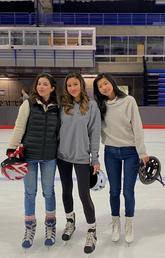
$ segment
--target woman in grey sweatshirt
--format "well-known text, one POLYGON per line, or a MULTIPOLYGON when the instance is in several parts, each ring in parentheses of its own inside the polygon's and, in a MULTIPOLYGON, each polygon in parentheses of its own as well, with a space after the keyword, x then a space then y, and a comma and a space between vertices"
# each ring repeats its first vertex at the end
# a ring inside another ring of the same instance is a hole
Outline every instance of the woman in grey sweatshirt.
POLYGON ((133 241, 133 232, 132 221, 134 214, 135 204, 134 189, 139 167, 139 159, 142 159, 144 164, 149 160, 144 143, 143 130, 141 120, 136 102, 134 98, 125 94, 124 92, 120 91, 112 77, 108 74, 100 74, 95 79, 93 84, 94 88, 94 96, 101 112, 102 122, 101 130, 102 142, 105 146, 105 152, 104 156, 105 160, 105 164, 110 185, 110 202, 112 217, 112 241, 118 241, 120 237, 120 199, 122 172, 123 167, 123 193, 125 200, 125 215, 126 219, 125 228, 125 240, 129 243, 133 241))
POLYGON ((62 100, 61 125, 60 132, 60 140, 58 152, 58 165, 62 186, 62 196, 67 222, 62 238, 65 242, 70 239, 75 229, 75 214, 73 210, 73 205, 72 188, 73 190, 72 174, 73 164, 75 169, 78 185, 79 194, 83 207, 87 223, 88 223, 88 229, 86 243, 84 249, 84 253, 90 253, 94 251, 96 243, 96 235, 95 212, 93 203, 90 196, 90 164, 94 166, 94 174, 101 168, 98 159, 98 155, 101 130, 101 123, 100 112, 95 101, 94 100, 90 100, 85 89, 85 82, 82 76, 77 73, 67 74, 65 79, 64 92, 62 100))

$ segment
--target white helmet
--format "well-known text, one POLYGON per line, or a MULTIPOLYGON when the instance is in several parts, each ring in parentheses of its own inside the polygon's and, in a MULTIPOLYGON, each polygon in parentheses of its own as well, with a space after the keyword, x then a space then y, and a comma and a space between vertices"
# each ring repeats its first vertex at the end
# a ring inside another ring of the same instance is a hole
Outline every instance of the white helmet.
POLYGON ((91 167, 90 172, 90 188, 91 190, 96 191, 103 189, 105 186, 107 178, 106 177, 103 171, 102 170, 98 171, 99 172, 93 175, 93 167, 91 167))

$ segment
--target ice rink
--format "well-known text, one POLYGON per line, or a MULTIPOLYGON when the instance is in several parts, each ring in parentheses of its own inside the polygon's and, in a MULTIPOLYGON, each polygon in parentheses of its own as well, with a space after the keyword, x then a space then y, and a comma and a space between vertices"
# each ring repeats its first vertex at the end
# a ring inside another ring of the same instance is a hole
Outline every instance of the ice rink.
MULTIPOLYGON (((38 182, 38 188, 36 212, 37 222, 37 230, 33 246, 25 253, 21 246, 21 242, 24 234, 23 181, 9 181, 0 175, 0 258, 21 258, 25 257, 32 258, 79 258, 83 257, 108 258, 165 258, 165 188, 159 182, 155 182, 151 185, 143 185, 138 179, 136 186, 136 210, 134 222, 135 240, 129 247, 125 242, 123 233, 124 223, 124 206, 123 197, 121 194, 121 211, 122 231, 121 240, 116 244, 112 243, 111 238, 111 217, 109 205, 109 187, 108 183, 103 191, 95 192, 90 192, 95 205, 97 222, 97 235, 98 239, 95 252, 89 255, 83 253, 86 236, 87 227, 81 204, 78 195, 76 182, 74 173, 74 194, 76 218, 76 230, 70 241, 66 244, 61 240, 61 236, 65 223, 65 217, 61 195, 61 185, 58 172, 57 170, 56 175, 55 187, 57 206, 57 238, 56 243, 52 248, 48 249, 43 245, 45 232, 44 223, 44 202, 41 191, 40 180, 38 182)), ((157 156, 161 162, 162 168, 161 172, 165 182, 165 130, 161 129, 144 129, 147 154, 157 156)), ((0 161, 6 158, 5 152, 12 130, 6 130, 0 129, 0 161)), ((104 170, 103 157, 103 147, 101 144, 100 153, 100 159, 102 167, 104 170)))

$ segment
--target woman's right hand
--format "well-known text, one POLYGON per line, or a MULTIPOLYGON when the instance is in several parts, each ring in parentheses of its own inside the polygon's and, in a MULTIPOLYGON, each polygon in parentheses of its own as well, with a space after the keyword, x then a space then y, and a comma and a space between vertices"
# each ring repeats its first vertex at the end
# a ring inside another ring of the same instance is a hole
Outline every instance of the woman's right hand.
POLYGON ((141 159, 144 165, 145 167, 146 165, 146 164, 149 160, 149 156, 147 155, 142 158, 141 159))
POLYGON ((98 164, 100 163, 93 165, 93 174, 99 173, 98 172, 100 169, 100 164, 98 164))
POLYGON ((13 149, 7 149, 6 152, 6 156, 7 154, 8 158, 14 157, 14 152, 17 150, 13 149))

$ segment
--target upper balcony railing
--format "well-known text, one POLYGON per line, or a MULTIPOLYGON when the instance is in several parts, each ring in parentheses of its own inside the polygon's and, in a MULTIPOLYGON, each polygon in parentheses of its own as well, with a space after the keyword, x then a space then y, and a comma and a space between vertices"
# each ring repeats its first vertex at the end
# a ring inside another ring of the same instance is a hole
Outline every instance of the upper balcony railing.
POLYGON ((165 26, 165 13, 54 13, 50 14, 22 13, 0 13, 0 25, 52 25, 56 24, 56 25, 60 24, 65 25, 122 25, 131 25, 138 26, 142 25, 165 26))

